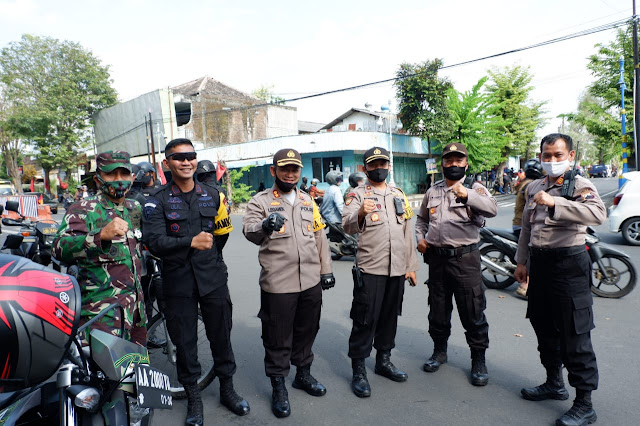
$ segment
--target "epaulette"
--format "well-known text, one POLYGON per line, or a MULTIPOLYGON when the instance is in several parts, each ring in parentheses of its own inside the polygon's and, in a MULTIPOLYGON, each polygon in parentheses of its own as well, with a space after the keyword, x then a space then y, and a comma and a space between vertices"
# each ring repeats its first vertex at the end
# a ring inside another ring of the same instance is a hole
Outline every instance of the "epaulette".
POLYGON ((435 185, 437 185, 445 182, 445 180, 443 179, 440 180, 435 182, 432 186, 435 185))

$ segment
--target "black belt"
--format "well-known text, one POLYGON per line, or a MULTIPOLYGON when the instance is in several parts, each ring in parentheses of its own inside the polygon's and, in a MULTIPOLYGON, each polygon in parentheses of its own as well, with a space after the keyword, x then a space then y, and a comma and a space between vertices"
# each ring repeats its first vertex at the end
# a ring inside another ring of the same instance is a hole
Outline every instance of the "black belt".
POLYGON ((478 249, 479 243, 468 245, 455 248, 435 247, 431 246, 429 249, 431 253, 438 256, 449 257, 460 257, 464 254, 472 252, 478 249))
POLYGON ((578 254, 586 251, 586 245, 580 245, 578 246, 567 247, 551 248, 538 248, 530 247, 530 255, 534 257, 539 257, 562 256, 568 256, 578 254))

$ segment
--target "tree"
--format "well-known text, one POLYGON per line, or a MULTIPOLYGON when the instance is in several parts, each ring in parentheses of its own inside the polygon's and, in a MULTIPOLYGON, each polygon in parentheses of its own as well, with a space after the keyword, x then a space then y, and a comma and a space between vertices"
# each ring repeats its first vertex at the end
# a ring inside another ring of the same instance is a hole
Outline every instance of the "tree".
POLYGON ((255 166, 246 166, 239 169, 229 170, 229 178, 233 189, 230 195, 233 202, 234 207, 238 205, 239 203, 249 201, 255 192, 249 185, 240 182, 240 179, 245 175, 243 174, 255 166))
POLYGON ((49 171, 56 166, 69 170, 73 167, 80 152, 87 147, 86 129, 90 126, 91 117, 95 112, 115 104, 117 100, 117 95, 111 84, 108 66, 104 66, 92 53, 77 43, 45 37, 23 35, 20 41, 11 43, 0 52, 0 81, 4 84, 7 98, 11 100, 14 109, 9 125, 13 133, 33 142, 40 153, 36 156, 45 171, 45 182, 49 181, 49 171))
POLYGON ((402 63, 396 74, 396 95, 399 105, 399 116, 405 128, 409 134, 416 135, 427 140, 429 159, 432 155, 430 145, 431 140, 445 141, 450 139, 454 129, 454 125, 447 104, 447 93, 453 86, 449 80, 438 76, 438 71, 443 63, 439 58, 432 61, 427 60, 423 63, 416 64, 402 63))
POLYGON ((252 96, 267 103, 278 104, 284 104, 285 99, 274 94, 273 91, 274 85, 267 86, 262 84, 260 87, 252 91, 252 96))
POLYGON ((610 162, 612 158, 620 156, 622 151, 621 144, 613 143, 619 137, 621 130, 621 126, 620 121, 615 113, 615 107, 608 107, 608 102, 603 98, 588 93, 583 95, 580 99, 577 113, 567 114, 566 115, 570 121, 582 125, 591 136, 592 134, 595 150, 595 158, 599 164, 604 164, 610 162))
POLYGON ((498 178, 502 183, 502 173, 506 165, 506 160, 509 156, 520 155, 527 159, 533 157, 537 140, 536 132, 544 123, 542 117, 544 102, 535 102, 529 97, 534 88, 531 84, 533 77, 528 67, 514 66, 502 69, 494 68, 488 71, 490 79, 486 89, 488 93, 493 97, 499 106, 496 112, 504 121, 503 131, 504 145, 502 152, 503 161, 498 168, 498 178))
POLYGON ((31 180, 35 178, 37 174, 37 170, 32 164, 28 164, 23 167, 22 183, 27 183, 31 182, 31 180))
POLYGON ((502 154, 505 144, 505 140, 502 135, 507 122, 498 114, 500 106, 492 96, 482 92, 482 88, 488 78, 483 76, 473 87, 470 91, 461 93, 453 88, 449 89, 447 103, 454 125, 453 135, 449 142, 460 142, 467 148, 470 167, 471 172, 478 172, 490 169, 503 161, 502 154))
POLYGON ((10 124, 13 111, 9 102, 6 98, 4 89, 0 86, 0 149, 9 177, 13 180, 14 186, 19 193, 22 193, 22 189, 20 172, 18 166, 20 157, 22 150, 22 145, 20 137, 14 132, 10 124))

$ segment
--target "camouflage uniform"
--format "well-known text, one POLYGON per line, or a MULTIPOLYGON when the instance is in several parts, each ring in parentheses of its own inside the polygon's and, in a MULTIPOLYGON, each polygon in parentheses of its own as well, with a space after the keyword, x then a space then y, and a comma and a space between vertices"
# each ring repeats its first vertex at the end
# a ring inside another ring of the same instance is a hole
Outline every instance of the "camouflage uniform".
MULTIPOLYGON (((118 302, 123 306, 125 314, 125 338, 146 347, 146 319, 142 291, 140 283, 141 261, 141 206, 136 200, 127 199, 120 205, 112 201, 100 190, 96 195, 75 203, 69 207, 60 227, 53 248, 55 257, 66 263, 79 265, 78 280, 82 290, 82 324, 95 316, 112 303, 118 302), (120 217, 126 221, 129 227, 126 236, 119 236, 110 241, 100 242, 100 231, 116 217, 120 217)), ((119 310, 113 310, 92 327, 117 335, 120 327, 119 310)))

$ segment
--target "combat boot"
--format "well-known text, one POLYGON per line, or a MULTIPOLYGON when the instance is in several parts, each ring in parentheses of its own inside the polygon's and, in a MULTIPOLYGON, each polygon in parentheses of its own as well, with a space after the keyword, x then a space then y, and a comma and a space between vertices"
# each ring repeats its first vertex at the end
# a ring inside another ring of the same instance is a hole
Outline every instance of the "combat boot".
POLYGON ((382 351, 378 350, 376 356, 376 364, 374 370, 375 374, 381 375, 391 380, 398 382, 402 382, 407 381, 408 375, 404 372, 395 367, 393 363, 390 360, 391 350, 382 351))
POLYGON ((293 387, 297 389, 301 389, 305 391, 310 395, 319 397, 326 394, 326 388, 313 377, 310 373, 311 364, 302 367, 298 367, 295 378, 292 384, 293 387))
POLYGON ((437 372, 442 363, 443 364, 447 363, 447 340, 439 340, 434 340, 434 350, 432 356, 427 360, 423 366, 423 370, 426 372, 437 372))
POLYGON ((185 384, 184 388, 187 395, 188 403, 186 420, 185 421, 185 425, 203 425, 203 405, 199 389, 197 384, 185 384))
POLYGON ((581 426, 595 423, 597 419, 596 413, 592 406, 591 397, 591 391, 587 391, 576 389, 576 397, 572 407, 556 421, 556 426, 581 426))
POLYGON ((562 367, 560 364, 559 366, 547 367, 547 378, 546 382, 533 388, 525 388, 521 389, 521 393, 524 399, 535 401, 539 401, 548 399, 565 400, 569 398, 569 394, 566 388, 565 389, 562 373, 562 367))
POLYGON ((271 377, 272 391, 272 402, 271 406, 273 414, 277 417, 280 418, 288 417, 291 413, 289 401, 288 396, 288 392, 285 385, 285 379, 282 377, 271 377))
POLYGON ((228 378, 220 378, 220 402, 233 413, 239 416, 244 416, 250 412, 250 407, 247 401, 238 395, 234 389, 232 376, 228 378))
POLYGON ((477 386, 484 386, 488 384, 489 377, 485 362, 485 349, 471 349, 472 366, 471 371, 471 381, 472 385, 477 386))
POLYGON ((352 359, 353 378, 352 379, 351 388, 355 395, 361 398, 369 397, 371 394, 371 389, 367 377, 366 368, 364 359, 360 358, 361 359, 352 359))

